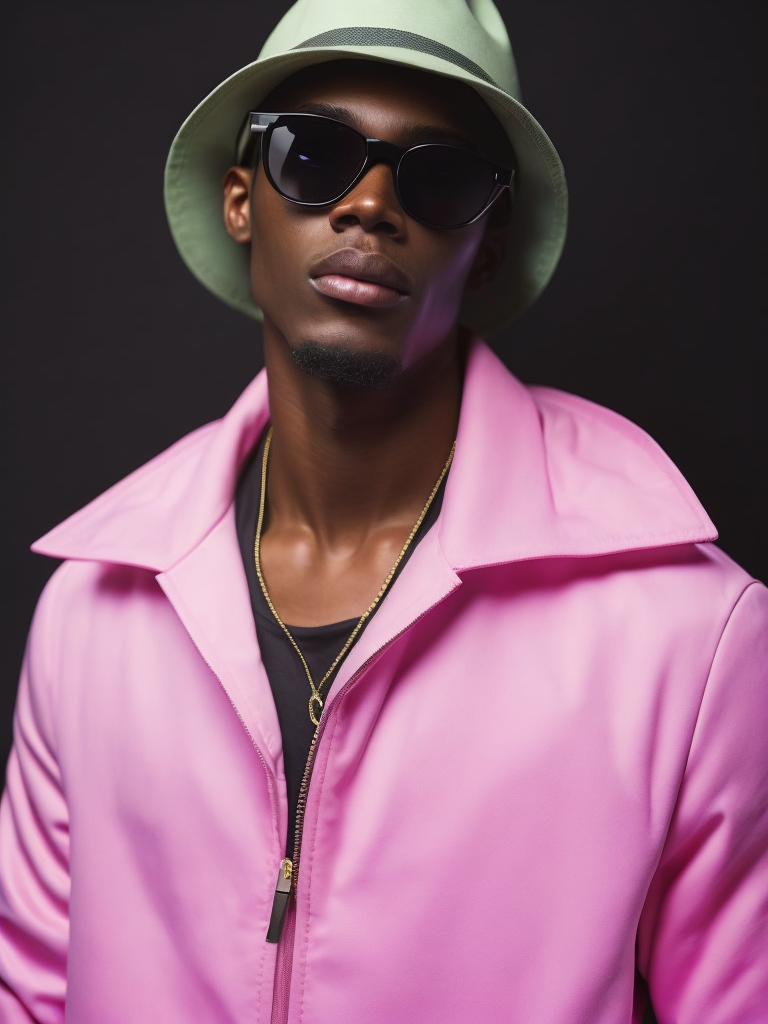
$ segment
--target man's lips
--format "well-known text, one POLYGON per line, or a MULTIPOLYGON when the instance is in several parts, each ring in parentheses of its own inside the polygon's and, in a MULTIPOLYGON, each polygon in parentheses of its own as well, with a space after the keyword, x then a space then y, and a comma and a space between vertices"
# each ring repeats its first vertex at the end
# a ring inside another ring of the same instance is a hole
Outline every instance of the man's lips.
POLYGON ((412 286, 409 277, 389 258, 379 253, 369 253, 353 248, 345 248, 317 261, 310 266, 310 280, 317 290, 330 297, 357 304, 378 307, 396 306, 410 293, 412 286))

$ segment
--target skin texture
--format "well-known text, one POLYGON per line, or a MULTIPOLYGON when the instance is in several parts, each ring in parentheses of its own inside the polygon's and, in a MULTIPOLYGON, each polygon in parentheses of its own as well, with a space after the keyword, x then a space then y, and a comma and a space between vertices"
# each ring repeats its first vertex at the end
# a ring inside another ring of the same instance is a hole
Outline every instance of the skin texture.
MULTIPOLYGON (((396 199, 391 168, 378 163, 336 204, 310 210, 288 202, 273 189, 261 168, 231 167, 224 180, 224 221, 233 239, 251 246, 251 277, 254 294, 264 313, 264 352, 268 376, 273 433, 261 554, 263 570, 272 601, 285 623, 315 626, 359 616, 372 601, 414 524, 442 468, 456 434, 461 390, 462 331, 457 321, 464 288, 480 289, 494 276, 503 256, 505 230, 486 217, 464 228, 449 230, 426 227, 406 215, 396 199), (316 275, 318 261, 347 248, 380 255, 399 269, 407 288, 382 306, 337 297, 340 290, 353 297, 359 286, 346 275, 316 275), (371 387, 340 385, 306 370, 306 353, 332 354, 345 364, 369 361, 389 368, 371 387)), ((425 140, 424 125, 441 130, 452 144, 456 133, 488 159, 509 164, 509 147, 499 125, 476 94, 463 85, 435 76, 372 62, 336 61, 299 72, 258 105, 261 110, 282 112, 328 105, 346 110, 345 119, 367 135, 408 146, 425 140)))

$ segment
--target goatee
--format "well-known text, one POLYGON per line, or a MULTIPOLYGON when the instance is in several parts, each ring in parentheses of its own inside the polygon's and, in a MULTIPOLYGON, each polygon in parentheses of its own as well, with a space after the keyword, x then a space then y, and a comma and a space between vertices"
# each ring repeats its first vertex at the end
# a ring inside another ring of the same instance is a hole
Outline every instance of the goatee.
POLYGON ((345 388, 366 389, 382 389, 388 387, 400 372, 400 364, 397 359, 387 354, 372 352, 362 352, 346 346, 326 345, 311 341, 306 341, 290 351, 295 365, 314 378, 345 388))

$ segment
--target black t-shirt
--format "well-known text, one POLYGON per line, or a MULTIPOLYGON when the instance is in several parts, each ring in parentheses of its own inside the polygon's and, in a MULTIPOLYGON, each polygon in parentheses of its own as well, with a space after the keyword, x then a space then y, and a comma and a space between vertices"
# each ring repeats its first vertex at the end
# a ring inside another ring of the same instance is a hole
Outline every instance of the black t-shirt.
MULTIPOLYGON (((243 468, 237 486, 235 504, 237 533, 248 585, 261 655, 273 694, 282 736, 289 811, 286 856, 292 857, 294 841, 297 802, 315 728, 310 720, 308 707, 311 690, 301 661, 267 605, 257 577, 254 558, 254 545, 261 491, 261 471, 264 443, 264 437, 243 468)), ((316 627, 299 627, 286 624, 306 660, 315 683, 320 681, 352 632, 358 618, 316 627)), ((383 600, 418 543, 434 523, 439 515, 445 484, 445 478, 420 528, 403 558, 383 600)), ((343 660, 323 687, 322 695, 326 696, 343 660)), ((355 644, 371 619, 371 615, 358 634, 355 644)))

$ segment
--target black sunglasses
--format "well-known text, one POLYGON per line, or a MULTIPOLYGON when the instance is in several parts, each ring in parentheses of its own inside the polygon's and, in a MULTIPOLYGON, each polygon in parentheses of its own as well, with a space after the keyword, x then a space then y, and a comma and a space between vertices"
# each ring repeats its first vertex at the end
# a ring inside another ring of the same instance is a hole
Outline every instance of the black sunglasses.
POLYGON ((393 168, 395 193, 404 211, 417 221, 437 228, 459 228, 478 220, 511 184, 515 171, 494 164, 475 153, 456 146, 430 143, 404 148, 382 140, 367 137, 347 124, 326 116, 307 113, 266 113, 250 112, 239 136, 236 158, 239 165, 248 162, 252 132, 261 136, 261 157, 267 178, 278 193, 290 202, 309 207, 333 204, 349 193, 374 163, 385 162, 393 168))

